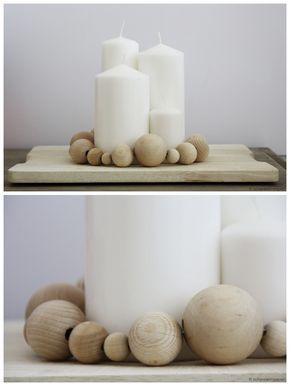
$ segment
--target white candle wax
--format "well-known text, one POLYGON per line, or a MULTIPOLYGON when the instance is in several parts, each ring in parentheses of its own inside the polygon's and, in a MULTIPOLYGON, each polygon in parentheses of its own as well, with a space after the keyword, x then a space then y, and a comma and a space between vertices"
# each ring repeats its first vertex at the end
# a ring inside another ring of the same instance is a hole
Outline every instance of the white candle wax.
POLYGON ((151 133, 156 134, 163 138, 166 146, 168 150, 177 147, 180 143, 184 142, 185 135, 183 121, 183 114, 179 110, 173 109, 155 109, 150 111, 150 118, 149 129, 151 133))
POLYGON ((95 145, 106 152, 111 152, 117 145, 126 144, 133 146, 136 140, 141 136, 149 132, 149 80, 148 76, 137 71, 126 65, 119 65, 96 76, 95 85, 95 145))
POLYGON ((102 71, 105 71, 111 68, 121 64, 125 64, 136 69, 137 67, 137 57, 139 50, 139 45, 136 41, 132 40, 119 36, 119 37, 112 39, 106 41, 102 43, 102 71))

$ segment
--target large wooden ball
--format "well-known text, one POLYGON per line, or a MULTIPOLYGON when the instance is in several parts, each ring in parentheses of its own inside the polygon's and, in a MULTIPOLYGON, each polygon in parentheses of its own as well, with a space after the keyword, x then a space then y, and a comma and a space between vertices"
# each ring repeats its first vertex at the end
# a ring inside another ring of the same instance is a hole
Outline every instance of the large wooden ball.
POLYGON ((72 144, 69 149, 69 153, 73 162, 79 164, 83 164, 87 163, 87 155, 90 150, 94 147, 93 143, 87 139, 79 139, 72 143, 72 144))
POLYGON ((72 145, 76 140, 81 139, 86 139, 93 143, 94 143, 94 132, 92 131, 82 131, 73 135, 73 136, 70 141, 70 145, 72 145))
POLYGON ((64 300, 51 300, 40 305, 35 309, 26 321, 25 335, 28 343, 34 352, 38 355, 48 360, 57 361, 64 360, 71 356, 67 339, 70 332, 74 327, 85 320, 85 315, 77 306, 64 300))
POLYGON ((182 338, 181 329, 178 323, 168 314, 161 312, 152 312, 143 316, 134 323, 129 332, 129 346, 133 355, 141 362, 150 366, 158 366, 165 365, 171 362, 176 358, 180 351, 182 346, 182 338))
POLYGON ((216 364, 230 364, 238 362, 246 358, 256 349, 260 342, 263 331, 263 322, 261 313, 255 300, 245 291, 237 287, 228 285, 217 285, 203 290, 194 296, 187 306, 183 316, 183 322, 186 341, 193 352, 208 362, 216 364))
POLYGON ((27 304, 25 314, 26 318, 28 318, 34 309, 41 304, 47 301, 52 300, 65 300, 70 302, 74 304, 78 307, 83 311, 85 307, 85 302, 84 293, 81 289, 69 284, 63 283, 54 283, 56 284, 51 284, 37 290, 32 296, 27 304))
POLYGON ((195 148, 191 143, 187 142, 186 142, 177 146, 177 151, 178 151, 180 155, 179 162, 182 164, 188 165, 194 163, 196 159, 197 155, 197 152, 195 148))
POLYGON ((79 362, 86 363, 97 363, 104 358, 103 345, 108 333, 101 325, 96 322, 92 321, 87 321, 77 325, 72 331, 69 337, 69 346, 70 350, 73 355, 79 362))
POLYGON ((209 147, 208 143, 206 139, 203 135, 199 134, 194 134, 186 141, 188 142, 195 146, 195 147, 197 151, 197 155, 196 162, 201 162, 206 160, 208 156, 209 152, 209 147))
POLYGON ((265 332, 261 341, 261 345, 265 352, 275 357, 282 357, 286 355, 286 323, 280 320, 276 320, 269 323, 265 328, 265 332))
POLYGON ((120 332, 116 332, 111 334, 106 338, 106 339, 104 343, 104 351, 107 357, 113 361, 125 361, 129 355, 130 354, 130 350, 128 342, 128 338, 126 334, 120 332))
POLYGON ((119 167, 127 167, 131 165, 133 161, 133 154, 132 150, 129 145, 124 144, 120 144, 122 145, 118 145, 113 151, 112 154, 112 160, 115 165, 119 167))
POLYGON ((160 165, 165 159, 167 153, 166 148, 164 141, 160 136, 153 134, 145 134, 136 141, 134 149, 135 155, 138 161, 141 165, 151 167, 160 165))

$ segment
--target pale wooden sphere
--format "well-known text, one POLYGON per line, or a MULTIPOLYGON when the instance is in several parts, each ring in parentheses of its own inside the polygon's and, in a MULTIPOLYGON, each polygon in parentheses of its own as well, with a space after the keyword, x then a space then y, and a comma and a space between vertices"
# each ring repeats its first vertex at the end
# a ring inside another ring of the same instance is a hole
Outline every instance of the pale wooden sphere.
POLYGON ((141 165, 151 167, 160 165, 165 159, 166 155, 166 147, 164 141, 160 136, 153 134, 145 134, 138 139, 135 144, 134 151, 136 157, 138 161, 141 165))
POLYGON ((208 143, 206 139, 203 135, 199 134, 194 134, 186 141, 194 145, 197 151, 197 155, 196 162, 201 162, 206 160, 208 156, 209 152, 209 147, 208 143))
POLYGON ((165 365, 173 361, 177 356, 181 350, 182 344, 182 338, 181 329, 178 323, 168 314, 161 312, 152 312, 145 315, 136 321, 130 329, 128 338, 129 342, 129 346, 133 355, 141 362, 147 365, 154 366, 158 366, 165 365))
POLYGON ((280 320, 276 320, 271 322, 265 326, 265 332, 261 341, 261 345, 265 352, 275 357, 282 357, 286 355, 286 323, 280 320))
POLYGON ((110 153, 106 152, 104 153, 103 154, 101 158, 102 164, 107 165, 111 165, 112 163, 112 158, 110 153))
POLYGON ((86 139, 93 143, 94 143, 94 132, 92 131, 82 131, 73 135, 73 136, 70 141, 70 145, 72 145, 76 140, 81 139, 86 139))
POLYGON ((104 328, 96 322, 92 321, 85 321, 85 322, 78 324, 72 331, 69 337, 69 346, 70 350, 73 355, 79 362, 86 363, 96 363, 100 361, 104 358, 103 347, 104 342, 109 333, 104 328))
POLYGON ((81 278, 77 281, 76 286, 76 287, 83 291, 85 290, 85 287, 84 278, 81 278))
POLYGON ((245 291, 237 287, 226 285, 217 285, 203 290, 194 296, 187 306, 183 316, 183 325, 185 334, 185 338, 191 350, 203 359, 211 363, 218 364, 230 364, 238 362, 246 358, 256 349, 260 342, 263 331, 263 322, 261 313, 255 300, 245 291))
POLYGON ((87 160, 90 165, 97 166, 101 164, 101 158, 103 154, 102 150, 101 150, 98 148, 91 148, 87 154, 87 160))
POLYGON ((57 361, 64 360, 71 356, 67 339, 70 332, 74 327, 85 320, 85 315, 76 305, 64 300, 51 300, 40 305, 35 309, 27 320, 26 325, 25 333, 28 344, 36 354, 48 360, 57 361))
POLYGON ((79 164, 83 164, 87 163, 87 154, 91 148, 95 147, 93 143, 87 139, 78 139, 70 146, 69 153, 73 162, 79 164))
POLYGON ((31 297, 26 307, 25 315, 27 319, 34 309, 40 304, 50 300, 65 300, 70 302, 74 304, 78 307, 84 312, 85 305, 84 292, 75 286, 69 284, 63 283, 54 283, 56 284, 51 284, 37 290, 31 297))
POLYGON ((180 158, 180 155, 177 149, 172 149, 168 150, 166 158, 166 162, 170 164, 174 164, 178 162, 180 158))
POLYGON ((126 334, 119 332, 114 332, 116 333, 111 333, 106 339, 104 343, 104 351, 107 357, 113 361, 125 361, 129 355, 130 354, 130 350, 128 342, 128 338, 126 334))
POLYGON ((133 161, 133 154, 132 150, 129 146, 125 144, 121 144, 114 149, 112 153, 112 160, 115 165, 119 167, 127 167, 131 165, 133 161))
POLYGON ((196 159, 197 156, 197 152, 195 148, 191 143, 187 142, 186 142, 177 146, 177 151, 179 152, 180 156, 179 162, 182 164, 188 165, 193 163, 196 159))

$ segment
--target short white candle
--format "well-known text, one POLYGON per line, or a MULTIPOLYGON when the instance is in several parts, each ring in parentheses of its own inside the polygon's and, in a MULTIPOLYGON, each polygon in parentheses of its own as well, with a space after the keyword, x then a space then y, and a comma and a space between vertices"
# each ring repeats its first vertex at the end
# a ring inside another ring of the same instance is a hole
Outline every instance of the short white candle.
POLYGON ((111 152, 117 145, 126 144, 133 146, 136 140, 141 136, 149 132, 149 80, 148 76, 137 71, 126 65, 119 65, 96 76, 95 83, 95 124, 94 128, 95 136, 95 144, 102 150, 106 152, 111 152))

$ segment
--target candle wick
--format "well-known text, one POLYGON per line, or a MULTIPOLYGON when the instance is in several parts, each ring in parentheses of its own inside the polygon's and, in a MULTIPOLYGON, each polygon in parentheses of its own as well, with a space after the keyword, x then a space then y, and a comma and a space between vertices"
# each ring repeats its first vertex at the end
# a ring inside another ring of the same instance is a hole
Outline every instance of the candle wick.
POLYGON ((162 33, 158 32, 159 39, 159 43, 162 44, 162 41, 161 34, 162 33))
POLYGON ((125 24, 125 21, 123 21, 120 32, 120 37, 122 37, 123 36, 123 32, 125 24))

